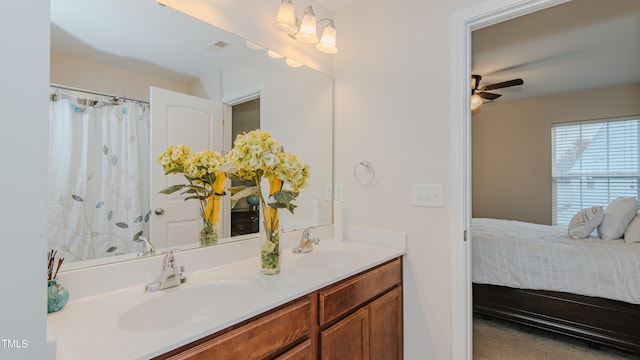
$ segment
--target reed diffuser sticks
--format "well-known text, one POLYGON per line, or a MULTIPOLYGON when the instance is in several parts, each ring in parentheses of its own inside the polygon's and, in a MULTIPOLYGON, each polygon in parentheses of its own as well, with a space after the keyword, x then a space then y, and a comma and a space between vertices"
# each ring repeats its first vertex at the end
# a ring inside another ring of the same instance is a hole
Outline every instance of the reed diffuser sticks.
POLYGON ((57 266, 55 268, 55 272, 54 270, 54 266, 56 263, 56 258, 57 250, 52 250, 48 253, 47 268, 47 280, 52 280, 57 278, 57 274, 64 260, 64 258, 59 258, 57 262, 57 266))

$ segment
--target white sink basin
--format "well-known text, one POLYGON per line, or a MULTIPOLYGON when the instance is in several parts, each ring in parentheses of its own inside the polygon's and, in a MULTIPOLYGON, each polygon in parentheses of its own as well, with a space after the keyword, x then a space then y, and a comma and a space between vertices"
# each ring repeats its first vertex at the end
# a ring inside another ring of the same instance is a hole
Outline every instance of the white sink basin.
POLYGON ((232 275, 192 285, 188 282, 183 285, 169 289, 144 294, 148 299, 138 303, 122 314, 117 320, 117 326, 123 330, 137 332, 172 329, 203 320, 223 313, 231 306, 237 306, 243 302, 247 302, 259 295, 264 289, 264 281, 256 276, 236 276, 232 275))
POLYGON ((295 256, 299 257, 296 261, 296 265, 301 268, 312 269, 322 269, 339 268, 349 266, 360 260, 361 256, 356 252, 345 250, 334 250, 318 251, 314 250, 314 251, 307 253, 295 255, 295 256))

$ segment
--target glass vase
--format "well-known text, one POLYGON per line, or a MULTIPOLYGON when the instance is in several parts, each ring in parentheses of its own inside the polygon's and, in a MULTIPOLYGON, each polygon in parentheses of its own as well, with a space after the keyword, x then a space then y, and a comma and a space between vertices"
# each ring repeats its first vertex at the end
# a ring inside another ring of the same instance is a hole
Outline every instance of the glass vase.
POLYGON ((201 246, 207 246, 216 245, 218 242, 218 223, 207 223, 205 220, 205 224, 202 229, 199 236, 199 242, 201 246))
POLYGON ((269 207, 265 207, 264 221, 265 227, 265 235, 266 237, 261 248, 261 270, 262 274, 270 275, 279 274, 280 272, 281 249, 279 241, 278 212, 277 210, 269 207))
POLYGON ((270 233, 267 230, 267 237, 264 242, 262 246, 261 257, 261 262, 262 266, 261 271, 264 274, 269 275, 280 274, 280 265, 281 251, 279 241, 279 232, 276 230, 270 233))
POLYGON ((48 287, 47 291, 48 303, 48 313, 56 312, 63 308, 68 301, 69 297, 69 293, 67 289, 61 285, 57 284, 57 279, 48 280, 48 287))

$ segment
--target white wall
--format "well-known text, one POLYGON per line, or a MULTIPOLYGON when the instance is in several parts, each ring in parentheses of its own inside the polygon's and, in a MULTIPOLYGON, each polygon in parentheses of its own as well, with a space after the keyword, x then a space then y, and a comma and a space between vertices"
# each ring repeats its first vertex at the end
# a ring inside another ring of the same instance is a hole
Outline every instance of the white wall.
POLYGON ((521 101, 499 102, 482 105, 473 115, 473 166, 472 213, 474 217, 488 217, 517 220, 552 225, 552 189, 551 172, 552 168, 551 135, 552 124, 557 123, 640 115, 640 84, 609 87, 535 98, 521 101))
POLYGON ((344 183, 344 203, 347 223, 351 225, 406 231, 408 236, 408 248, 404 269, 405 359, 449 359, 453 357, 452 332, 452 227, 451 184, 452 50, 452 14, 459 9, 476 4, 481 0, 422 1, 413 0, 375 1, 361 0, 337 12, 339 51, 333 65, 336 88, 335 159, 336 182, 344 183), (411 207, 410 189, 413 182, 445 184, 444 208, 411 207), (375 186, 363 187, 353 178, 353 166, 361 160, 369 160, 375 168, 378 181, 375 186))
POLYGON ((167 79, 96 62, 60 53, 52 53, 50 61, 51 70, 50 79, 53 84, 64 85, 86 90, 94 91, 111 95, 126 97, 139 100, 149 101, 150 94, 149 87, 154 86, 178 92, 187 93, 187 84, 167 79))
POLYGON ((47 106, 49 67, 49 0, 0 1, 0 42, 2 49, 0 60, 0 102, 3 130, 0 134, 0 148, 3 155, 0 185, 3 195, 0 205, 0 240, 2 244, 0 263, 2 294, 0 302, 0 359, 43 359, 45 354, 46 284, 46 212, 48 128, 47 124, 48 114, 47 106), (10 347, 7 340, 16 341, 22 348, 10 347))

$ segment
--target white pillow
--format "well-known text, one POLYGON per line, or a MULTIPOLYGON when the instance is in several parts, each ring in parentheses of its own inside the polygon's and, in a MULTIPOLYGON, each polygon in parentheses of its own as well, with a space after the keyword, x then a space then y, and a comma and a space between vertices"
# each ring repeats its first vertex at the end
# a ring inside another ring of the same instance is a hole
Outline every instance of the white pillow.
POLYGON ((640 215, 636 215, 632 221, 627 228, 624 234, 624 238, 625 242, 629 243, 640 242, 640 215))
POLYGON ((600 225, 603 220, 605 213, 603 206, 593 206, 593 207, 584 209, 575 214, 571 220, 568 227, 568 233, 571 238, 574 239, 588 238, 593 231, 600 225))
POLYGON ((637 199, 634 197, 624 197, 613 200, 606 208, 604 217, 598 229, 598 232, 601 239, 608 240, 618 239, 623 236, 625 231, 637 213, 638 205, 637 199))

